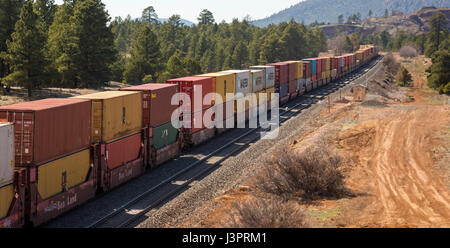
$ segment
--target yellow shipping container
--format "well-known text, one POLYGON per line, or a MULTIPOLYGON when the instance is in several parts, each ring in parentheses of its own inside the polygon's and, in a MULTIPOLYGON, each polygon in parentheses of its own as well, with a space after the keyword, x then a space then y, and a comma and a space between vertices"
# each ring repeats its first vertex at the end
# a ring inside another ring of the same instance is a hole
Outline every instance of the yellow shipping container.
POLYGON ((213 84, 215 87, 216 93, 218 93, 222 98, 222 102, 220 100, 216 99, 216 103, 219 104, 226 101, 226 93, 235 93, 235 77, 233 73, 221 72, 217 72, 215 73, 211 73, 199 75, 196 76, 201 77, 212 77, 213 79, 213 84))
POLYGON ((298 61, 292 60, 294 61, 285 61, 288 62, 292 63, 295 62, 296 64, 296 79, 301 78, 302 72, 302 61, 298 61))
POLYGON ((63 181, 66 185, 66 189, 69 189, 82 183, 86 180, 91 164, 90 155, 90 149, 85 150, 45 164, 38 167, 38 180, 37 187, 40 195, 44 200, 63 191, 63 181))
POLYGON ((108 91, 98 93, 74 97, 75 98, 92 100, 92 135, 91 140, 93 143, 102 142, 108 143, 117 139, 139 132, 142 127, 142 99, 141 92, 127 91, 108 91))
POLYGON ((326 70, 328 71, 331 67, 331 59, 332 58, 328 57, 326 59, 326 70))
POLYGON ((304 61, 300 61, 299 76, 299 78, 304 78, 304 74, 305 72, 303 70, 303 65, 306 63, 304 61))
POLYGON ((269 88, 271 89, 267 89, 266 88, 265 93, 269 94, 267 96, 268 101, 271 101, 271 97, 272 95, 270 94, 275 93, 275 88, 269 88))
POLYGON ((7 216, 11 204, 14 197, 14 189, 13 185, 6 185, 8 186, 1 187, 0 190, 0 219, 6 217, 6 214, 7 216))

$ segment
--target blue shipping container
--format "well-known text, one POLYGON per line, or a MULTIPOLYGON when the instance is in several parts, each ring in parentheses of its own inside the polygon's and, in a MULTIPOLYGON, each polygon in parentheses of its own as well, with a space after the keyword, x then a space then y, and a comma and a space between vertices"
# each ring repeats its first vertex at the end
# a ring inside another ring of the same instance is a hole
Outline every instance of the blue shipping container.
POLYGON ((303 59, 303 61, 306 61, 311 62, 311 74, 316 74, 317 62, 317 60, 313 59, 303 59))

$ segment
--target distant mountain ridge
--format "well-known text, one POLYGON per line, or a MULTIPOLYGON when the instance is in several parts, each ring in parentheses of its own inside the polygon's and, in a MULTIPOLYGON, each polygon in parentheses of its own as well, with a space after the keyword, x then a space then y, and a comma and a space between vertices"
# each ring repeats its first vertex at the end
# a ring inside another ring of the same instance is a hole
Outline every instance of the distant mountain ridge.
MULTIPOLYGON (((191 26, 195 24, 194 23, 188 20, 184 19, 180 19, 181 23, 182 23, 187 26, 191 26)), ((168 18, 158 18, 158 21, 162 23, 166 22, 170 19, 168 18)))
POLYGON ((397 10, 406 13, 412 13, 426 6, 443 7, 450 8, 450 0, 305 0, 287 9, 281 11, 269 17, 259 20, 254 21, 253 24, 257 26, 266 26, 272 23, 277 24, 284 21, 288 22, 293 18, 298 22, 304 22, 306 25, 314 22, 337 23, 338 16, 342 14, 344 15, 344 21, 349 16, 359 12, 362 18, 367 18, 370 9, 373 13, 372 16, 383 16, 386 9, 391 13, 392 10, 397 10))

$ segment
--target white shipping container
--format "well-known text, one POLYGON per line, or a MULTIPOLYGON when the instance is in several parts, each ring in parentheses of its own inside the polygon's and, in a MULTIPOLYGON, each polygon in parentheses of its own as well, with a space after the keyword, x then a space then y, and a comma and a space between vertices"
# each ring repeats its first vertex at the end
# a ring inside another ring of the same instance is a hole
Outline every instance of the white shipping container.
POLYGON ((14 125, 11 123, 0 123, 0 187, 13 183, 14 175, 14 158, 15 154, 14 147, 14 125))
POLYGON ((306 79, 300 78, 302 79, 298 79, 298 81, 297 88, 299 92, 304 92, 302 91, 307 90, 303 88, 306 87, 306 79))
POLYGON ((250 69, 264 70, 265 74, 266 74, 265 81, 265 85, 264 89, 269 89, 274 87, 275 85, 275 67, 273 66, 264 66, 258 65, 260 66, 251 66, 250 69))
POLYGON ((252 92, 256 93, 261 91, 264 90, 265 86, 265 82, 264 77, 265 79, 264 71, 262 70, 251 70, 252 80, 253 84, 252 88, 252 92))
POLYGON ((313 86, 311 82, 311 78, 307 78, 305 82, 306 87, 307 91, 311 91, 312 90, 312 86, 313 86))
POLYGON ((250 70, 230 70, 226 71, 223 71, 229 73, 234 73, 235 75, 236 89, 236 93, 241 93, 245 94, 252 93, 252 79, 250 75, 250 70))

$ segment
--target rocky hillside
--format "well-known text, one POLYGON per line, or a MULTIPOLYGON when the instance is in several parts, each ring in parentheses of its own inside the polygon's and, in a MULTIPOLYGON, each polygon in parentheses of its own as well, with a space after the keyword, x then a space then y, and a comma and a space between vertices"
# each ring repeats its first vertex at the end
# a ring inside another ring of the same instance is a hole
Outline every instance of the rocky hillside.
POLYGON ((412 13, 426 6, 430 6, 450 8, 450 0, 369 0, 371 1, 363 0, 305 0, 291 7, 273 15, 267 18, 255 21, 254 24, 258 26, 265 26, 272 23, 277 24, 284 21, 288 21, 293 18, 298 22, 304 22, 306 25, 314 22, 337 23, 338 17, 339 15, 343 14, 345 21, 349 15, 360 13, 362 18, 367 18, 370 9, 373 13, 373 16, 383 16, 386 9, 388 9, 390 15, 393 9, 405 13, 412 13))
MULTIPOLYGON (((450 20, 450 8, 425 7, 411 14, 392 16, 387 18, 381 17, 364 19, 361 23, 352 25, 346 24, 336 24, 320 26, 328 37, 332 37, 337 33, 349 34, 354 32, 365 33, 388 31, 391 33, 402 31, 415 34, 429 32, 429 18, 438 12, 442 12, 446 15, 448 20, 450 20)), ((450 29, 450 22, 447 23, 447 28, 450 29)))

